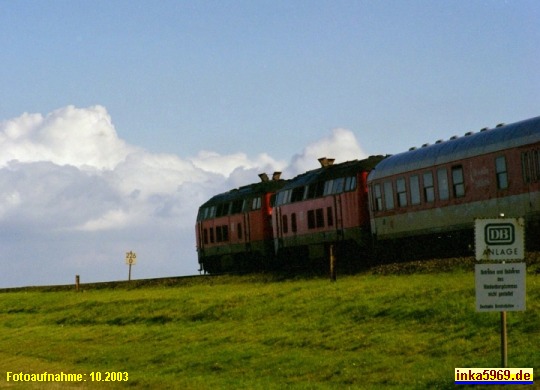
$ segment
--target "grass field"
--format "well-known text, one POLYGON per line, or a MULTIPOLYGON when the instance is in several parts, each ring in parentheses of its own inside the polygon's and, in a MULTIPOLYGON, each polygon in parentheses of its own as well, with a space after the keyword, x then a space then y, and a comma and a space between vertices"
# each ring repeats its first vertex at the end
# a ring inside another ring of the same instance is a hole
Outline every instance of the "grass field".
MULTIPOLYGON (((428 271, 414 274, 405 266, 352 276, 340 276, 334 283, 324 278, 282 278, 266 275, 224 276, 180 280, 172 286, 127 284, 98 289, 82 285, 82 292, 27 289, 0 294, 0 388, 62 388, 237 389, 354 389, 403 388, 418 389, 454 389, 453 376, 455 367, 498 367, 500 363, 499 313, 475 313, 474 274, 470 269, 446 267, 444 272, 428 271), (85 373, 87 382, 55 384, 6 382, 7 371, 15 373, 85 373), (128 373, 128 382, 91 382, 91 372, 115 372, 128 373)), ((538 376, 540 360, 540 275, 534 273, 527 276, 527 312, 508 312, 509 366, 514 367, 533 367, 538 376)))

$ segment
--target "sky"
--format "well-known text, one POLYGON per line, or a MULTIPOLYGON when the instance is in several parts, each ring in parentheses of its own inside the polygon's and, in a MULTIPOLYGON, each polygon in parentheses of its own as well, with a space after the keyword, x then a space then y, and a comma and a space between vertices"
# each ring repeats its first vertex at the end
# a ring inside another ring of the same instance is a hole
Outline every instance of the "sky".
POLYGON ((377 154, 395 154, 416 146, 502 123, 510 123, 540 115, 540 4, 537 0, 498 1, 312 1, 222 0, 218 1, 82 0, 17 1, 0 0, 0 277, 0 287, 75 283, 75 275, 80 275, 81 283, 127 279, 126 251, 138 253, 131 273, 134 279, 197 274, 194 226, 198 206, 215 194, 259 180, 257 173, 281 170, 285 179, 318 166, 317 158, 327 156, 341 162, 377 154))

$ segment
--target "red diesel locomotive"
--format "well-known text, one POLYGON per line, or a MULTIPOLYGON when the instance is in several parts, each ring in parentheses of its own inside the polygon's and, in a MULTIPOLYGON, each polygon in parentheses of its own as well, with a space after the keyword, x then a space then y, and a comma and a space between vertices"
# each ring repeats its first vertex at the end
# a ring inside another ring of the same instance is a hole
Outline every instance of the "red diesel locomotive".
POLYGON ((369 171, 384 157, 380 156, 373 156, 367 159, 351 161, 334 165, 332 159, 320 158, 321 167, 298 176, 291 180, 277 193, 273 216, 273 230, 276 258, 279 265, 283 267, 320 268, 327 264, 330 245, 334 246, 336 256, 339 260, 339 267, 351 270, 357 268, 359 262, 367 261, 371 243, 369 222, 367 178, 369 171))
POLYGON ((198 257, 200 271, 211 273, 251 271, 267 267, 264 263, 273 258, 273 246, 271 220, 272 207, 271 198, 275 191, 284 185, 285 181, 280 179, 280 172, 275 172, 271 181, 266 174, 260 174, 261 182, 247 185, 213 197, 199 208, 196 225, 196 234, 198 257))

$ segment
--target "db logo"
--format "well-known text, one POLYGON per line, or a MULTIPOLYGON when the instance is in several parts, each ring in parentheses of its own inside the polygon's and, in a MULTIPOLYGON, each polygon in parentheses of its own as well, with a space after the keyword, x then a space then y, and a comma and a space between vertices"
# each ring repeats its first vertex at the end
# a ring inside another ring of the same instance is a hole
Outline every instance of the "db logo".
POLYGON ((515 236, 514 225, 509 223, 495 223, 491 224, 487 224, 485 227, 485 240, 486 244, 491 245, 508 245, 513 244, 515 240, 515 236))

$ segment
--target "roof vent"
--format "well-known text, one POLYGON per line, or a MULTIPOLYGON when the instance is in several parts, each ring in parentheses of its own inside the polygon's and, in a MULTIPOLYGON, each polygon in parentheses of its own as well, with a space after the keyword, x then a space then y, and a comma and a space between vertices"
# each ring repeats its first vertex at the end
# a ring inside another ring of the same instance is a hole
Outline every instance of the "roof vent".
POLYGON ((281 174, 283 172, 275 171, 273 174, 272 179, 273 181, 277 181, 280 180, 281 174))
POLYGON ((489 128, 487 127, 485 127, 481 129, 480 132, 484 132, 489 130, 489 128))
POLYGON ((442 139, 440 139, 436 141, 436 144, 440 144, 444 142, 442 139))
POLYGON ((417 149, 414 145, 413 147, 411 147, 410 146, 409 151, 413 151, 417 149))
POLYGON ((499 128, 505 126, 505 123, 500 123, 496 125, 496 128, 499 128))
POLYGON ((474 132, 472 131, 468 131, 470 132, 465 133, 465 136, 470 136, 474 134, 474 132))
POLYGON ((430 146, 430 144, 428 143, 426 143, 422 145, 422 149, 423 148, 430 146))
POLYGON ((451 137, 450 140, 455 140, 459 138, 457 135, 455 135, 451 137))
POLYGON ((318 161, 320 162, 321 166, 322 167, 326 168, 327 167, 332 166, 335 160, 335 159, 323 157, 321 158, 319 158, 318 161))
POLYGON ((262 173, 258 175, 260 178, 262 182, 268 182, 269 180, 269 178, 267 174, 266 173, 262 173))

